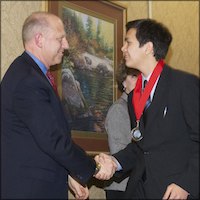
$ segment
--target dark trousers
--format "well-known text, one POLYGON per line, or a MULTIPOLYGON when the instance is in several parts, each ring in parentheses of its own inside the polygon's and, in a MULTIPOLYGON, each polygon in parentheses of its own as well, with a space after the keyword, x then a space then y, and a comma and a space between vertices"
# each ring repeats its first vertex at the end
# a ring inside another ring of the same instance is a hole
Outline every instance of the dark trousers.
POLYGON ((125 192, 121 191, 111 190, 105 190, 106 194, 106 198, 107 200, 116 199, 121 199, 119 200, 124 199, 124 196, 125 192))

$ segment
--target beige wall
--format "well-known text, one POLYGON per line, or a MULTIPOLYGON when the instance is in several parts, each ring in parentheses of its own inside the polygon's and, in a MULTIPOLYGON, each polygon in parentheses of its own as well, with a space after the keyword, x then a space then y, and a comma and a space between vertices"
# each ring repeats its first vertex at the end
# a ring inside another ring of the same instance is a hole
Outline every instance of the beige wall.
POLYGON ((173 40, 168 55, 167 54, 166 62, 175 68, 190 72, 199 76, 199 1, 117 1, 119 4, 128 8, 127 19, 128 21, 133 20, 137 18, 142 18, 149 17, 157 20, 163 23, 168 27, 171 32, 173 36, 173 40))
MULTIPOLYGON (((176 68, 180 69, 199 75, 199 1, 112 1, 127 8, 127 20, 129 21, 138 18, 144 18, 148 17, 153 18, 162 22, 168 26, 173 35, 173 40, 169 54, 166 59, 169 64, 176 68)), ((43 1, 1 1, 1 78, 3 77, 8 67, 16 56, 22 53, 23 49, 21 38, 21 28, 24 20, 31 12, 46 9, 46 3, 43 1)), ((97 186, 92 186, 90 190, 90 199, 105 199, 105 192, 97 186)), ((71 194, 69 198, 73 198, 71 194)))
POLYGON ((173 39, 170 51, 168 58, 169 62, 173 67, 199 75, 199 2, 191 1, 169 1, 171 2, 163 1, 155 1, 152 5, 152 17, 166 24, 169 28, 173 35, 173 39))
MULTIPOLYGON (((127 20, 129 21, 138 18, 150 17, 162 22, 168 26, 173 35, 173 39, 171 47, 166 60, 172 67, 180 69, 199 75, 199 1, 112 1, 115 3, 123 6, 127 8, 127 20)), ((2 78, 8 67, 16 56, 20 54, 23 50, 21 39, 21 28, 24 20, 32 11, 45 10, 47 7, 45 1, 1 1, 1 71, 1 78, 2 78)))
POLYGON ((23 50, 23 47, 21 39, 21 31, 22 25, 25 19, 31 12, 36 11, 43 9, 41 1, 1 1, 1 78, 2 78, 7 69, 15 57, 21 54, 23 50))

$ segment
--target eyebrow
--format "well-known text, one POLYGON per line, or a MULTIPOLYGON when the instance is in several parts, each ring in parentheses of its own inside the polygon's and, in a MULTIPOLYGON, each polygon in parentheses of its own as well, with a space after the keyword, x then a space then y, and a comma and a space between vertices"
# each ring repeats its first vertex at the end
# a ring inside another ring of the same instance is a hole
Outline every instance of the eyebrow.
POLYGON ((125 37, 124 41, 130 41, 132 39, 129 37, 125 37))
POLYGON ((125 37, 124 41, 128 41, 128 39, 129 38, 125 37))

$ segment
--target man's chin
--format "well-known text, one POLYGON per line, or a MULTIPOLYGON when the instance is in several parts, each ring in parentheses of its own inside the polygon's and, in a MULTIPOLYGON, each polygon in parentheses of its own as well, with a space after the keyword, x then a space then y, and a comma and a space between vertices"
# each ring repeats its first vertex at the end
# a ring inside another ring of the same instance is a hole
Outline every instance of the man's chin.
POLYGON ((125 65, 130 68, 131 68, 130 61, 129 63, 126 59, 125 61, 125 65))
POLYGON ((63 57, 59 58, 55 61, 55 65, 60 64, 62 62, 62 58, 63 57))

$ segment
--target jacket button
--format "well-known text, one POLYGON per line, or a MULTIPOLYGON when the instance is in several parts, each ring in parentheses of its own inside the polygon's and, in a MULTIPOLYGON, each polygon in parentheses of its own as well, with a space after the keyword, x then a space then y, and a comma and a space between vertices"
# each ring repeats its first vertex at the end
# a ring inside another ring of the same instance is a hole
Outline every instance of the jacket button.
POLYGON ((151 153, 147 151, 144 151, 144 155, 147 155, 151 153))

